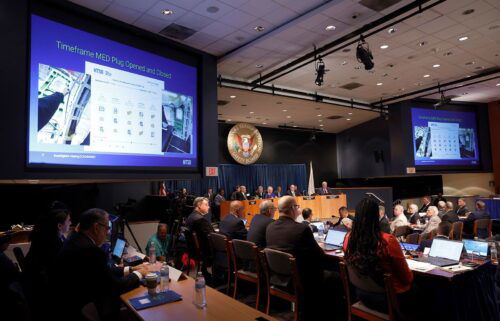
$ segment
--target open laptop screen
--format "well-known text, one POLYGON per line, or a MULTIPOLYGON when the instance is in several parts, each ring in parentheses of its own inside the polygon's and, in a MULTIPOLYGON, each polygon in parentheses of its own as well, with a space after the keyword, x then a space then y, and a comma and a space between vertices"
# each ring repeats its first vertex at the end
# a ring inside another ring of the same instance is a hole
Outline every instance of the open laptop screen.
POLYGON ((324 231, 325 229, 324 223, 322 222, 312 222, 309 224, 316 226, 319 231, 324 231))
POLYGON ((432 244, 429 254, 429 256, 433 257, 437 257, 444 258, 456 261, 459 261, 462 252, 463 246, 463 242, 450 241, 450 240, 434 238, 432 244))
POLYGON ((417 250, 419 246, 418 244, 406 243, 401 242, 400 245, 402 250, 409 251, 415 251, 417 250))
POLYGON ((463 241, 465 249, 468 255, 469 254, 473 254, 482 256, 486 257, 488 254, 488 243, 486 242, 477 241, 473 240, 465 239, 463 241))
POLYGON ((125 245, 126 244, 124 240, 120 239, 117 239, 115 245, 114 249, 113 250, 113 256, 120 258, 122 257, 125 245))
POLYGON ((344 241, 345 236, 347 232, 343 231, 333 230, 329 230, 327 234, 326 238, 324 242, 327 244, 337 246, 342 246, 344 241))

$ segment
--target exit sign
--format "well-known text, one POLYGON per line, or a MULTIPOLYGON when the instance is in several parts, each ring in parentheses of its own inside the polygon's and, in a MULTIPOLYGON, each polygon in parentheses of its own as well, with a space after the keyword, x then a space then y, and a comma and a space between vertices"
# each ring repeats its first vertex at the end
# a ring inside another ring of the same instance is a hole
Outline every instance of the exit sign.
POLYGON ((218 176, 218 167, 206 167, 206 176, 218 176))

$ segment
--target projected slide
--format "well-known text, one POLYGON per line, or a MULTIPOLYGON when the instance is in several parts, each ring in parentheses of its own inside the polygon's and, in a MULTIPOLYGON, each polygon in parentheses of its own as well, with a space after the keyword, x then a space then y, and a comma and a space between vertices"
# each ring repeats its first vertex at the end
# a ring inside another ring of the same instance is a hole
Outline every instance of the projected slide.
POLYGON ((439 110, 412 108, 413 143, 414 149, 415 165, 439 165, 479 165, 479 156, 476 126, 475 113, 471 112, 459 112, 439 110))
POLYGON ((197 72, 196 68, 60 24, 32 14, 28 164, 41 164, 89 166, 197 167, 197 121, 196 112, 197 90, 197 72))

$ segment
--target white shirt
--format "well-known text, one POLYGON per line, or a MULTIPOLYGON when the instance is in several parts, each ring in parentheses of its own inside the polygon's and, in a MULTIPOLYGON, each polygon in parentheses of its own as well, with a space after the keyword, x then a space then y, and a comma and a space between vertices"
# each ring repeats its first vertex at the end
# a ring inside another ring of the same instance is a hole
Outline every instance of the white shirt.
POLYGON ((391 222, 390 227, 392 233, 397 227, 404 226, 408 226, 409 224, 409 223, 405 215, 403 214, 401 214, 395 218, 394 221, 391 222))

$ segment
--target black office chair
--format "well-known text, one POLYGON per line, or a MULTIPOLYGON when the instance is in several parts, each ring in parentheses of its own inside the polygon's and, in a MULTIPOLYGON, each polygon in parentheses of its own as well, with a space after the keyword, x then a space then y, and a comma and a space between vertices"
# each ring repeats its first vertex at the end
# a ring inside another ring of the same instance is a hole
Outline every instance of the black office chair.
POLYGON ((217 233, 209 233, 209 239, 212 257, 212 276, 215 286, 215 280, 217 277, 219 271, 225 274, 227 279, 226 286, 226 294, 229 294, 231 278, 231 262, 229 254, 230 251, 227 237, 221 234, 217 233))
POLYGON ((240 279, 256 284, 256 304, 255 308, 259 310, 261 288, 261 284, 264 279, 259 257, 259 250, 255 243, 248 241, 234 239, 229 242, 231 246, 231 253, 230 255, 233 263, 235 280, 234 285, 233 298, 236 298, 237 295, 238 281, 240 279))
POLYGON ((463 229, 464 223, 459 221, 455 222, 454 222, 452 226, 452 230, 450 233, 450 237, 448 237, 452 240, 462 240, 463 229))
POLYGON ((198 239, 195 232, 191 232, 190 230, 186 229, 184 232, 185 237, 187 246, 187 275, 189 275, 191 268, 191 260, 194 260, 196 264, 196 269, 197 267, 196 274, 201 270, 201 264, 204 264, 198 239))

